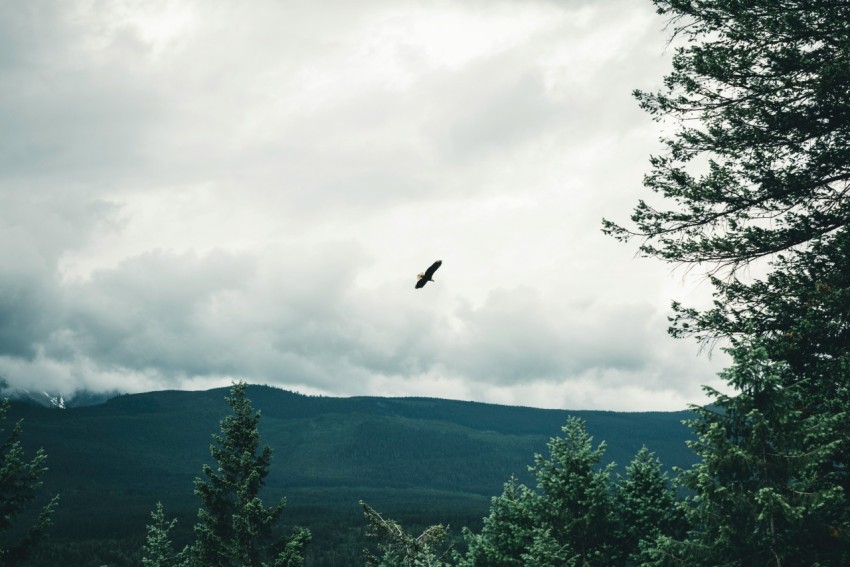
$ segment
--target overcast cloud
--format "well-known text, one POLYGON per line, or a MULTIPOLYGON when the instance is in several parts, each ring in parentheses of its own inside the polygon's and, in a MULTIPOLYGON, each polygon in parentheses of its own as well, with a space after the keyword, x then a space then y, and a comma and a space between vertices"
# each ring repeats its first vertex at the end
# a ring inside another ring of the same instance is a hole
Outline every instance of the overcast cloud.
POLYGON ((659 86, 671 60, 664 25, 648 0, 304 2, 34 0, 4 4, 0 27, 0 373, 12 386, 71 395, 78 390, 134 392, 168 388, 195 389, 225 385, 237 379, 326 395, 422 395, 569 409, 672 410, 703 401, 700 384, 712 383, 725 359, 698 354, 696 345, 666 336, 670 300, 706 301, 707 285, 601 235, 601 217, 625 220, 639 197, 650 154, 658 149, 659 126, 639 109, 629 93, 659 86), (444 260, 434 283, 414 291, 415 275, 437 259, 444 260))

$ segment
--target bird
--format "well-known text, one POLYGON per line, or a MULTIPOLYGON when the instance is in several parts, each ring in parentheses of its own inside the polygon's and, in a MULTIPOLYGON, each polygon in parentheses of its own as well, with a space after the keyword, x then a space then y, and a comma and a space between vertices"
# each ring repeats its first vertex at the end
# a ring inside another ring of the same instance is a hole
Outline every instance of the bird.
POLYGON ((423 273, 417 275, 418 280, 415 286, 416 289, 422 288, 428 281, 435 281, 431 278, 436 271, 441 265, 443 261, 437 260, 423 273))

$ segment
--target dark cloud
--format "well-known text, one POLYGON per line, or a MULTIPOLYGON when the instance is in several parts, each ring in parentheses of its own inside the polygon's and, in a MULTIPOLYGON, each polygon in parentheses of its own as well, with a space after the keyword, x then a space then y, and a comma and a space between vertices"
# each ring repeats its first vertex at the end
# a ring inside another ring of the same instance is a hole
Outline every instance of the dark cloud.
POLYGON ((58 267, 61 259, 65 253, 88 243, 96 227, 107 221, 115 210, 108 204, 76 197, 72 191, 44 191, 41 187, 24 185, 3 191, 3 208, 0 214, 0 320, 0 355, 34 358, 39 348, 64 316, 65 305, 64 292, 58 267))
POLYGON ((59 348, 66 348, 68 342, 85 355, 108 366, 121 366, 136 370, 152 369, 164 373, 207 374, 220 354, 219 338, 225 330, 206 325, 205 320, 228 292, 243 288, 254 272, 254 259, 223 253, 212 253, 202 257, 192 254, 178 255, 154 252, 122 262, 116 269, 95 272, 89 281, 69 286, 68 295, 74 299, 68 307, 67 326, 68 334, 63 336, 59 348))

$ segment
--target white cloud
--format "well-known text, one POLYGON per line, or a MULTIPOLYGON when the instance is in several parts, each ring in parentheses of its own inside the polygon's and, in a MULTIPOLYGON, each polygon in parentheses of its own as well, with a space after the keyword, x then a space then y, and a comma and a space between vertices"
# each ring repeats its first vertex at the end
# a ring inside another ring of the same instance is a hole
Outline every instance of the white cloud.
POLYGON ((324 394, 429 395, 552 407, 627 409, 677 409, 701 396, 698 385, 711 380, 721 362, 695 357, 695 347, 665 337, 666 313, 673 297, 703 301, 705 292, 653 262, 634 260, 634 251, 600 235, 600 217, 625 218, 641 192, 640 180, 657 140, 656 126, 636 107, 629 91, 659 85, 666 66, 662 24, 648 4, 626 2, 375 2, 322 5, 292 2, 122 2, 102 4, 80 1, 16 4, 0 26, 0 80, 0 197, 0 371, 12 384, 69 392, 77 389, 138 391, 168 387, 194 389, 225 384, 236 377, 324 394), (445 261, 434 282, 415 292, 413 276, 438 257, 445 261))

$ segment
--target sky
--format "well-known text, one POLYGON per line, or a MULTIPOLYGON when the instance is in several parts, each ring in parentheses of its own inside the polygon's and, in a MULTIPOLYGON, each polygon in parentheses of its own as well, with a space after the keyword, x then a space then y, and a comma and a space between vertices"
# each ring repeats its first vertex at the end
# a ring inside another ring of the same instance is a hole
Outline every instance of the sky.
POLYGON ((55 393, 208 389, 241 380, 317 395, 425 396, 552 408, 630 411, 677 410, 705 401, 700 385, 715 385, 726 358, 666 334, 672 299, 699 306, 710 300, 709 283, 690 271, 636 255, 637 243, 620 244, 600 232, 602 217, 627 223, 633 206, 649 193, 642 183, 663 128, 638 107, 631 92, 658 89, 670 67, 669 31, 649 0, 535 0, 191 1, 35 0, 3 3, 0 35, 0 373, 13 388, 55 393), (416 275, 438 259, 444 261, 433 282, 415 291, 416 275))

